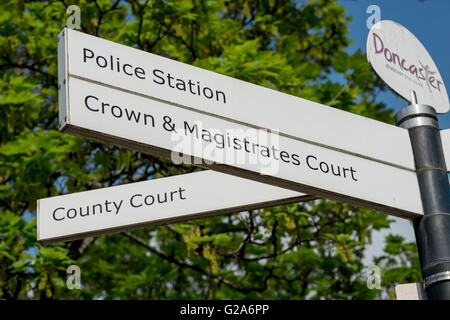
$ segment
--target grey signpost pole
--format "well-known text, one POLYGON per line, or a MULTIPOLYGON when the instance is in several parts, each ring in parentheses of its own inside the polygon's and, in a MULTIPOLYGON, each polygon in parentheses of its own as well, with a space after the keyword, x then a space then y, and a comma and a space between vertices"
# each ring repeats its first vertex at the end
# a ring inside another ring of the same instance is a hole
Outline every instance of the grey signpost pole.
POLYGON ((412 104, 399 111, 396 120, 398 126, 408 129, 413 151, 421 196, 425 216, 414 222, 414 226, 419 256, 427 299, 434 300, 450 300, 450 189, 436 112, 434 108, 418 103, 414 91, 412 91, 412 104))

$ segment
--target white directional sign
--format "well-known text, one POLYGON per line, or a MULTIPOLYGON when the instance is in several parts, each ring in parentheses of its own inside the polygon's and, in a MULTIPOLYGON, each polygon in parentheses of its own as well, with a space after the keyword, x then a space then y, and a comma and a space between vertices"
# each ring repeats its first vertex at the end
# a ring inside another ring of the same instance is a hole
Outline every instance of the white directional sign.
POLYGON ((83 79, 171 104, 242 124, 257 128, 278 130, 282 135, 356 155, 366 158, 404 168, 414 170, 413 154, 407 130, 391 125, 266 88, 149 53, 69 29, 64 29, 59 35, 61 58, 65 62, 58 66, 61 85, 66 76, 83 79))
POLYGON ((447 171, 450 172, 450 129, 445 129, 447 130, 441 130, 441 141, 443 149, 446 162, 447 171))
POLYGON ((38 200, 37 214, 38 222, 38 241, 44 244, 62 241, 73 240, 98 235, 187 220, 191 219, 235 212, 307 200, 312 198, 300 193, 213 171, 208 170, 199 172, 129 184, 47 198, 38 200))
POLYGON ((434 107, 437 113, 445 113, 449 111, 450 105, 445 85, 439 71, 430 55, 418 39, 409 31, 404 27, 397 23, 389 20, 382 20, 373 26, 369 33, 367 41, 367 55, 369 62, 374 70, 383 81, 398 94, 407 100, 411 102, 411 90, 415 91, 417 97, 418 103, 428 105, 434 107))
POLYGON ((175 162, 179 161, 179 152, 201 161, 198 165, 297 191, 361 206, 412 219, 423 214, 409 137, 406 130, 244 82, 70 30, 64 30, 59 39, 59 56, 60 112, 61 130, 82 136, 116 144, 144 152, 171 158, 175 162), (279 135, 266 131, 278 129, 279 135))

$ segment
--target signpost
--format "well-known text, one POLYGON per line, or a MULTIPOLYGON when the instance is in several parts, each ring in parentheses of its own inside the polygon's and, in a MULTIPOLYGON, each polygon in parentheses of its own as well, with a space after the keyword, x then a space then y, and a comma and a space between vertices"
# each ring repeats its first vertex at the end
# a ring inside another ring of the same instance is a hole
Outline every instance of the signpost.
POLYGON ((310 200, 314 197, 285 189, 209 170, 163 178, 53 197, 38 200, 37 210, 38 222, 38 241, 43 244, 72 240, 104 234, 123 231, 217 215, 262 208, 264 207, 310 200))
MULTIPOLYGON (((60 94, 65 95, 64 80, 80 79, 88 82, 85 86, 95 83, 114 89, 114 93, 125 92, 189 110, 258 129, 277 129, 280 135, 364 158, 410 170, 415 170, 411 147, 406 130, 378 121, 256 85, 159 56, 69 29, 64 29, 58 37, 59 71, 60 94)), ((65 120, 68 98, 63 96, 60 100, 60 119, 62 128, 71 123, 65 120)), ((111 113, 108 107, 106 113, 111 113)))
POLYGON ((427 299, 450 299, 450 188, 448 176, 448 168, 443 150, 448 153, 449 147, 446 134, 441 135, 436 113, 444 113, 449 111, 449 102, 445 86, 437 68, 423 45, 406 28, 392 21, 380 21, 372 27, 369 33, 367 44, 367 55, 369 62, 378 74, 391 88, 412 103, 397 113, 397 125, 408 130, 413 150, 417 176, 424 212, 424 216, 415 220, 414 225, 425 290, 427 299))
POLYGON ((450 167, 450 130, 439 131, 436 113, 447 113, 450 107, 446 89, 438 70, 425 48, 407 29, 392 21, 381 21, 371 29, 367 43, 367 54, 369 62, 377 74, 396 92, 412 104, 397 114, 397 127, 255 85, 65 28, 58 37, 58 66, 60 130, 155 155, 171 158, 173 162, 187 162, 221 172, 208 171, 38 200, 38 238, 43 244, 159 224, 322 197, 363 207, 414 220, 426 296, 431 299, 450 299, 450 191, 448 175, 450 167))
POLYGON ((195 159, 201 166, 319 197, 324 197, 412 219, 423 214, 410 145, 406 130, 247 83, 70 30, 64 30, 59 37, 60 118, 62 131, 119 145, 155 155, 177 159, 176 150, 195 159), (157 83, 161 74, 160 69, 166 74, 177 75, 175 79, 192 79, 217 90, 216 98, 210 99, 157 83), (279 135, 266 132, 281 127, 279 135), (300 119, 292 125, 292 118, 300 119), (90 58, 91 51, 98 54, 90 58))

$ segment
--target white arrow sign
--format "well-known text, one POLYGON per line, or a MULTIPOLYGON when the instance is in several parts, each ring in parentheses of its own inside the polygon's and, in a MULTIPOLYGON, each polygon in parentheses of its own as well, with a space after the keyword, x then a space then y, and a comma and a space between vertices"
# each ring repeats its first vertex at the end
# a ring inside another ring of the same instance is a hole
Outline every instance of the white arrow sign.
POLYGON ((382 20, 375 24, 370 31, 367 40, 367 56, 370 64, 381 79, 392 89, 406 100, 411 102, 411 90, 415 91, 417 97, 418 103, 428 105, 434 107, 437 113, 444 113, 448 112, 450 105, 445 85, 437 67, 428 52, 417 38, 409 31, 404 27, 397 23, 389 20, 382 20))
POLYGON ((109 233, 117 232, 211 216, 236 212, 308 200, 313 197, 292 191, 217 172, 207 170, 199 172, 129 184, 47 198, 38 200, 37 213, 37 219, 38 241, 43 244, 72 240, 109 233))
MULTIPOLYGON (((391 125, 266 88, 149 53, 69 29, 63 29, 58 38, 61 42, 59 48, 61 64, 58 66, 60 85, 67 76, 79 78, 116 88, 224 119, 257 128, 278 130, 281 135, 323 146, 411 170, 415 170, 412 150, 407 130, 391 125)), ((64 114, 60 114, 60 121, 64 121, 64 114)))
POLYGON ((120 145, 140 151, 171 158, 175 162, 179 160, 174 150, 203 161, 198 165, 293 190, 348 203, 412 219, 423 214, 418 184, 414 168, 410 141, 406 130, 284 94, 126 47, 70 30, 65 37, 60 36, 59 46, 60 118, 63 131, 120 145), (280 129, 281 135, 268 134, 266 129, 280 129), (182 90, 182 83, 186 83, 188 92, 182 90))

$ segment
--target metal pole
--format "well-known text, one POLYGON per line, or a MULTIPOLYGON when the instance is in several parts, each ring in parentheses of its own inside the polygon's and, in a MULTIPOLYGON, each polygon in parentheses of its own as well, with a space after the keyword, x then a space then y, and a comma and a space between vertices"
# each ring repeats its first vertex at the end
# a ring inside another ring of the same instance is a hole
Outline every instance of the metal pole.
POLYGON ((413 151, 418 180, 424 212, 424 216, 414 222, 414 226, 419 256, 427 299, 434 300, 450 300, 450 186, 440 136, 440 131, 435 110, 429 106, 417 103, 416 95, 412 90, 412 104, 399 111, 396 120, 398 126, 408 129, 413 151))

